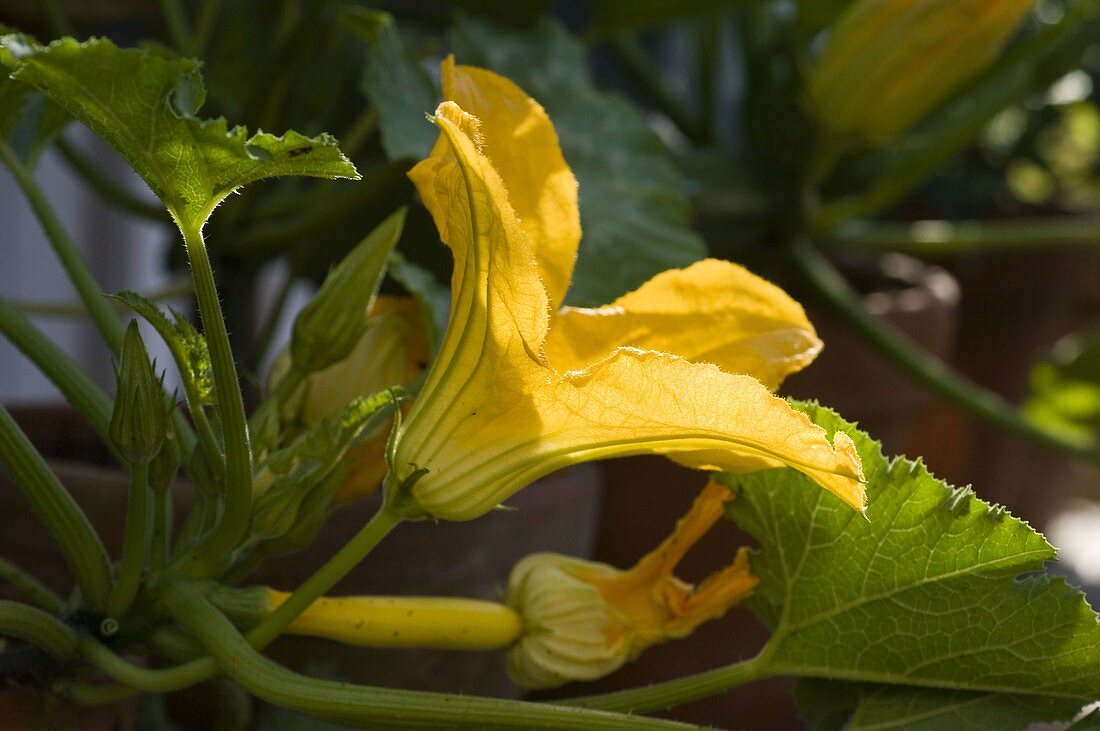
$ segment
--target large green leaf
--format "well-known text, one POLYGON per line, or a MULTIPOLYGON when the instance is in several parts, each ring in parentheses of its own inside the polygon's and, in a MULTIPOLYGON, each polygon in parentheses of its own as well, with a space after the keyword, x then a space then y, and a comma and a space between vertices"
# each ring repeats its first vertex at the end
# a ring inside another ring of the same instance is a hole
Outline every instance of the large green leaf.
POLYGON ((206 95, 196 60, 170 59, 145 50, 119 48, 106 39, 92 39, 82 43, 66 37, 44 47, 21 35, 0 36, 0 59, 13 70, 12 77, 43 90, 51 99, 103 137, 120 152, 184 226, 201 225, 222 199, 243 185, 260 179, 289 175, 355 178, 355 168, 340 152, 334 139, 326 134, 312 138, 290 131, 279 137, 262 132, 249 136, 244 127, 229 128, 224 119, 200 120, 195 116, 206 95))
POLYGON ((683 191, 683 179, 662 142, 646 125, 641 113, 622 97, 597 90, 591 81, 581 44, 560 25, 546 17, 529 29, 502 28, 485 21, 460 18, 453 31, 452 41, 458 62, 487 67, 514 80, 546 108, 558 133, 565 158, 578 179, 583 238, 567 303, 583 306, 599 306, 634 288, 664 269, 685 266, 705 255, 702 239, 690 229, 690 208, 683 191))
POLYGON ((881 719, 885 713, 918 715, 962 700, 986 707, 989 720, 1015 709, 1023 720, 1050 715, 1052 699, 1065 702, 1054 709, 1066 716, 1089 699, 1100 696, 1100 632, 1096 616, 1079 591, 1039 572, 1056 553, 1043 537, 1004 510, 981 501, 968 489, 955 489, 929 474, 922 464, 900 458, 887 462, 877 443, 823 407, 801 405, 810 418, 830 432, 844 431, 857 442, 867 478, 869 505, 865 519, 792 469, 721 478, 740 492, 729 508, 730 516, 763 545, 751 566, 763 580, 748 604, 775 632, 765 652, 767 674, 843 680, 924 688, 917 696, 862 688, 855 718, 881 719))
POLYGON ((439 92, 425 70, 415 63, 405 48, 392 16, 387 13, 359 8, 348 8, 344 16, 345 25, 368 44, 367 57, 360 87, 378 113, 379 131, 384 151, 391 160, 404 159, 418 160, 427 157, 437 135, 436 127, 425 123, 424 115, 433 111, 439 101, 439 92))

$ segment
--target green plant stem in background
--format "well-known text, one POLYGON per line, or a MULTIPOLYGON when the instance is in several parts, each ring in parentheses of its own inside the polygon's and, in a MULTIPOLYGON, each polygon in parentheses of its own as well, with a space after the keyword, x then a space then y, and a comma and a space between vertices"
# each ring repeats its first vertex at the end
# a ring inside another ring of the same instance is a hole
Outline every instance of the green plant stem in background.
POLYGON ((156 490, 153 496, 153 520, 150 553, 150 564, 156 570, 164 568, 169 561, 171 550, 172 520, 172 497, 171 486, 164 489, 156 490))
POLYGON ((227 618, 193 587, 180 584, 170 588, 164 599, 169 611, 210 649, 224 672, 252 693, 266 701, 335 722, 363 725, 464 728, 632 729, 692 728, 675 722, 544 704, 367 687, 310 678, 290 671, 256 652, 227 618))
POLYGON ((35 645, 55 656, 64 660, 76 652, 76 642, 71 630, 57 618, 39 609, 17 602, 6 600, 0 600, 0 635, 17 638, 35 645))
POLYGON ((0 460, 57 542, 91 607, 101 611, 105 608, 110 588, 110 570, 106 552, 100 540, 81 509, 62 485, 4 407, 0 404, 0 460))
POLYGON ((627 713, 641 713, 671 708, 682 704, 716 695, 767 676, 768 660, 767 646, 759 655, 752 659, 708 671, 642 687, 603 694, 577 697, 559 701, 567 705, 627 713))
POLYGON ((34 179, 32 172, 21 163, 7 144, 0 143, 0 158, 9 169, 23 192, 39 220, 53 249, 96 325, 113 352, 118 353, 121 346, 124 328, 121 323, 49 203, 34 179))
POLYGON ((222 5, 221 0, 203 0, 196 22, 194 33, 191 40, 189 55, 194 58, 202 59, 206 51, 222 5))
POLYGON ((187 53, 190 47, 188 41, 189 35, 187 19, 182 6, 179 0, 157 0, 172 45, 181 53, 187 53))
POLYGON ((181 226, 195 284, 195 289, 204 330, 209 346, 216 393, 220 409, 226 465, 224 510, 214 530, 204 539, 194 556, 200 573, 222 562, 247 533, 251 512, 252 468, 248 429, 240 385, 209 257, 199 226, 181 226))
POLYGON ((69 403, 85 418, 102 442, 111 448, 116 460, 121 463, 121 457, 115 452, 109 436, 109 427, 112 411, 112 401, 86 374, 73 359, 60 349, 7 301, 0 297, 0 332, 48 378, 61 392, 69 403))
POLYGON ((171 222, 167 211, 162 205, 142 199, 123 186, 103 174, 96 165, 87 160, 84 155, 63 137, 59 137, 55 144, 63 159, 89 186, 105 200, 123 211, 148 220, 164 223, 171 222))
POLYGON ((0 581, 18 589, 24 595, 35 605, 44 610, 58 615, 64 607, 64 601, 50 589, 24 570, 4 558, 0 558, 0 581))
POLYGON ((623 35, 610 38, 610 45, 624 67, 658 106, 687 138, 693 142, 702 144, 707 141, 706 130, 697 115, 688 110, 682 100, 668 89, 653 61, 635 37, 623 35))
MULTIPOLYGON (((137 666, 129 662, 90 636, 84 636, 79 639, 77 645, 82 657, 109 677, 127 687, 131 695, 135 692, 158 693, 172 692, 205 681, 217 674, 217 666, 212 658, 207 657, 165 669, 151 669, 137 666)), ((118 695, 126 695, 119 690, 118 695)))
POLYGON ((871 316, 863 307, 859 297, 822 254, 805 242, 798 242, 791 248, 795 264, 815 293, 871 345, 916 381, 947 402, 1021 437, 1046 447, 1081 459, 1100 464, 1100 451, 1085 441, 1077 441, 1048 431, 1027 421, 1013 406, 996 394, 964 378, 941 361, 931 356, 894 329, 871 316))
POLYGON ((122 556, 117 579, 108 602, 107 609, 109 616, 122 617, 128 613, 139 590, 146 561, 149 542, 151 525, 148 518, 148 498, 149 494, 148 475, 148 464, 139 464, 132 468, 122 556))
POLYGON ((46 27, 53 36, 58 37, 69 35, 73 35, 73 29, 64 14, 58 6, 56 0, 37 0, 37 4, 44 18, 46 27))
POLYGON ((897 252, 930 256, 979 252, 1018 251, 1068 247, 1100 249, 1100 219, 1091 216, 1056 219, 1016 219, 1005 221, 953 221, 931 220, 907 223, 853 222, 841 225, 828 236, 828 245, 855 248, 872 251, 897 252))

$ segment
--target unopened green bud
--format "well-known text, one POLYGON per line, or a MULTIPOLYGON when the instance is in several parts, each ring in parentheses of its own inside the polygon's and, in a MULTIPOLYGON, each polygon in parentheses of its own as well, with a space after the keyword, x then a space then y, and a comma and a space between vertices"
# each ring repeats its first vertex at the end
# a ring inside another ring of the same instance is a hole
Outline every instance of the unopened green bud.
POLYGON ((125 334, 117 368, 117 392, 110 427, 111 439, 125 459, 133 465, 148 464, 156 455, 165 441, 169 425, 169 411, 161 380, 157 377, 139 332, 136 321, 131 320, 125 334))
POLYGON ((855 0, 836 23, 821 58, 812 69, 808 79, 809 94, 825 127, 836 136, 877 144, 887 143, 917 122, 960 87, 990 65, 998 57, 1028 11, 1036 4, 1034 0, 855 0))
POLYGON ((385 220, 373 231, 331 272, 318 292, 298 316, 293 327, 291 346, 292 367, 304 374, 316 372, 342 360, 352 351, 365 329, 364 318, 381 282, 389 256, 401 233, 406 210, 402 208, 385 220))
POLYGON ((166 491, 175 478, 181 462, 182 454, 176 432, 170 421, 165 441, 149 465, 148 481, 151 488, 156 492, 166 491))

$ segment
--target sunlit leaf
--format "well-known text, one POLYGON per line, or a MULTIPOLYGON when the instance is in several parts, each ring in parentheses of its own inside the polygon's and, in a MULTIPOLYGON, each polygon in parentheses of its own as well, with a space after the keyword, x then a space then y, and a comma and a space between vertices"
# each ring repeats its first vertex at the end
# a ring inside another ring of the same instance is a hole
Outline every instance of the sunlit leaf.
POLYGON ((169 59, 147 50, 121 49, 104 38, 80 42, 66 37, 44 47, 25 37, 11 34, 0 37, 0 60, 12 69, 14 79, 37 87, 116 148, 184 226, 201 225, 220 201, 243 185, 261 179, 290 175, 357 178, 355 168, 340 152, 334 139, 327 135, 309 138, 294 131, 278 137, 261 131, 250 136, 243 127, 229 127, 224 119, 202 120, 195 116, 206 96, 197 60, 169 59))
MULTIPOLYGON (((990 721, 1017 709, 1022 720, 1068 716, 1100 693, 1100 631, 1095 614, 1078 590, 1039 571, 1056 553, 1040 534, 1002 509, 985 504, 969 490, 953 488, 929 474, 922 464, 901 458, 887 462, 878 444, 824 408, 803 404, 804 411, 828 432, 845 431, 857 444, 867 479, 868 509, 864 520, 828 493, 808 490, 805 478, 789 470, 723 478, 740 493, 729 505, 729 516, 758 539, 762 547, 751 566, 762 581, 748 604, 775 632, 768 673, 925 688, 904 698, 890 691, 862 689, 856 697, 854 718, 870 719, 909 713, 918 721, 917 709, 940 713, 941 729, 966 714, 952 716, 947 705, 969 701, 985 707, 990 721)), ((824 717, 845 710, 840 704, 824 717)))

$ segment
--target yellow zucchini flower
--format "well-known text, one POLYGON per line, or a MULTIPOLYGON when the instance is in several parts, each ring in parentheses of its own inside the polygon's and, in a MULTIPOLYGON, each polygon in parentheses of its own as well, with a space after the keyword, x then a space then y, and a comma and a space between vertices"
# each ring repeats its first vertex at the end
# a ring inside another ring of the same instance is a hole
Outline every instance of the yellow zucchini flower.
POLYGON ((397 432, 387 487, 391 509, 404 516, 466 520, 482 515, 537 478, 581 461, 645 453, 664 454, 690 467, 741 473, 790 465, 859 510, 865 505, 859 458, 851 441, 839 433, 831 444, 825 432, 768 390, 810 361, 821 346, 801 307, 780 290, 733 264, 712 259, 660 275, 608 307, 589 310, 562 307, 580 239, 576 181, 563 158, 555 132, 543 109, 510 81, 483 69, 456 66, 449 59, 444 65, 444 100, 433 119, 441 134, 430 155, 409 173, 455 260, 449 325, 419 395, 397 432))
POLYGON ((849 5, 831 30, 827 45, 807 79, 809 95, 824 125, 837 137, 858 139, 875 144, 887 143, 921 120, 949 96, 996 61, 1031 9, 1036 5, 1036 0, 857 0, 849 5))
POLYGON ((549 687, 576 680, 593 680, 612 672, 650 646, 687 636, 700 624, 719 617, 751 592, 760 580, 750 572, 747 547, 739 549, 732 564, 708 577, 696 588, 673 575, 676 565, 722 515, 725 502, 733 496, 727 487, 711 481, 665 542, 625 572, 607 565, 548 553, 531 555, 515 566, 509 580, 508 603, 521 615, 524 625, 520 639, 508 649, 508 668, 515 682, 526 687, 549 687))

